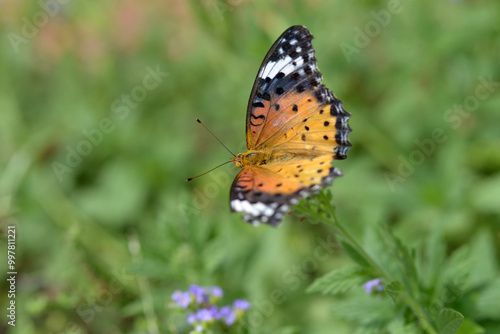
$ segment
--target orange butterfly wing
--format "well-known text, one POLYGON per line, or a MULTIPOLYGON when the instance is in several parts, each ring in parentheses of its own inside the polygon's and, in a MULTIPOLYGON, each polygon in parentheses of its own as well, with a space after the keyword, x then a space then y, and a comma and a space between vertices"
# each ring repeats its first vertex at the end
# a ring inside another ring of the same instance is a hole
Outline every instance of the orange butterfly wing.
POLYGON ((243 168, 235 179, 231 188, 230 203, 232 212, 244 212, 243 219, 253 224, 261 222, 276 226, 283 218, 289 207, 296 204, 302 198, 319 191, 322 187, 330 185, 334 178, 342 175, 340 170, 331 166, 331 157, 326 155, 312 156, 298 155, 281 163, 279 161, 268 164, 264 167, 254 166, 243 168))
POLYGON ((322 77, 316 65, 315 52, 311 43, 313 37, 304 26, 292 26, 283 33, 272 46, 261 65, 250 96, 247 111, 246 135, 248 154, 257 154, 269 156, 268 160, 257 165, 245 165, 232 184, 230 195, 230 204, 233 211, 244 213, 243 219, 253 223, 262 222, 274 225, 278 224, 289 207, 297 203, 299 199, 320 191, 322 187, 330 185, 334 178, 342 175, 339 169, 331 167, 331 162, 335 159, 345 159, 347 152, 351 145, 347 138, 351 130, 347 123, 351 115, 342 108, 342 103, 321 83, 322 77))
POLYGON ((272 148, 287 143, 293 144, 288 149, 310 149, 314 148, 327 152, 335 152, 335 159, 344 159, 347 151, 351 146, 347 138, 351 130, 347 123, 351 115, 343 109, 342 104, 324 85, 320 84, 322 76, 316 65, 315 53, 311 42, 313 37, 304 26, 292 26, 283 33, 272 46, 265 58, 261 66, 254 84, 247 108, 247 123, 246 130, 247 146, 248 150, 272 148))

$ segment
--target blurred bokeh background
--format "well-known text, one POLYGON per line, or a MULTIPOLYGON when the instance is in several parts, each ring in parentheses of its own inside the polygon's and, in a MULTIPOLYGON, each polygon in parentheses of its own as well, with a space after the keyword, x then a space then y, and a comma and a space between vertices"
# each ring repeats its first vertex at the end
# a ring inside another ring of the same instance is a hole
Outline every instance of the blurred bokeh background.
MULTIPOLYGON (((2 231, 0 268, 6 273, 6 231, 8 225, 17 225, 17 326, 7 326, 3 312, 0 332, 29 333, 185 333, 183 316, 173 315, 167 304, 173 291, 194 284, 223 286, 227 300, 246 298, 254 305, 254 333, 333 333, 354 333, 350 324, 330 312, 335 299, 305 292, 305 288, 321 275, 350 263, 327 226, 310 224, 291 215, 278 228, 250 226, 228 210, 229 187, 238 170, 230 164, 187 184, 185 180, 231 158, 225 150, 194 120, 198 116, 232 151, 244 151, 246 103, 258 68, 271 43, 290 25, 305 24, 315 37, 313 43, 324 82, 352 114, 349 158, 336 164, 345 173, 332 187, 340 221, 360 240, 366 227, 387 224, 409 247, 420 244, 434 226, 441 226, 448 253, 484 232, 495 242, 497 256, 500 249, 500 5, 497 0, 473 1, 267 1, 263 0, 135 1, 7 0, 0 2, 0 213, 2 231), (282 302, 266 309, 266 302, 276 289, 283 294, 282 302), (315 259, 318 247, 328 243, 331 257, 315 259)), ((8 304, 6 280, 2 280, 1 310, 8 304)))

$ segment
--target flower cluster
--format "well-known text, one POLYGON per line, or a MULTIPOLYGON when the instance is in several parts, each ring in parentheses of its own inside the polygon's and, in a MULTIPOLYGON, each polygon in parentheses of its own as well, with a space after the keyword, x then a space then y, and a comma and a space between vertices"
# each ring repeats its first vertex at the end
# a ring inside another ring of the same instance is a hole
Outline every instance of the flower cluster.
POLYGON ((381 281, 382 280, 378 278, 376 279, 370 280, 363 284, 363 286, 367 294, 371 294, 376 291, 377 292, 381 292, 384 290, 384 286, 381 281))
POLYGON ((244 299, 235 299, 232 305, 223 306, 219 308, 216 303, 223 295, 223 289, 217 286, 207 287, 203 287, 192 284, 187 291, 176 290, 171 297, 174 307, 178 307, 189 310, 187 321, 194 329, 189 333, 203 333, 204 330, 217 324, 223 324, 226 326, 230 326, 243 316, 244 312, 250 308, 250 303, 244 299))

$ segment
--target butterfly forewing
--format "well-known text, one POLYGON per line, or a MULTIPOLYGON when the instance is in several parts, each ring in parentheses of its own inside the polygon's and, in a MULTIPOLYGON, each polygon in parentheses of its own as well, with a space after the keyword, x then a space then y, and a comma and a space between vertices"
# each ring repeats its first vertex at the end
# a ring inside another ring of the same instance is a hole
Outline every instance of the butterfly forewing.
POLYGON ((317 78, 318 84, 321 79, 321 75, 317 69, 311 41, 313 37, 304 26, 292 26, 281 35, 272 46, 264 59, 256 78, 250 97, 247 110, 247 149, 255 149, 260 142, 264 141, 272 128, 270 120, 274 119, 274 124, 278 123, 280 119, 273 118, 277 115, 282 115, 285 106, 280 106, 278 101, 283 94, 293 91, 303 81, 308 79, 317 78))
POLYGON ((342 107, 342 102, 334 97, 332 93, 322 85, 316 90, 311 92, 311 94, 303 94, 302 98, 296 101, 294 107, 297 111, 295 116, 290 119, 281 129, 270 136, 263 145, 272 145, 275 149, 296 150, 310 150, 322 154, 331 154, 334 159, 345 159, 347 151, 352 146, 348 139, 348 135, 351 131, 348 122, 350 115, 342 107), (318 99, 317 94, 322 91, 325 93, 324 98, 318 99))
POLYGON ((315 52, 311 43, 313 37, 304 26, 293 26, 285 31, 272 46, 265 58, 258 73, 250 98, 247 113, 247 143, 248 149, 260 149, 290 144, 294 147, 301 147, 305 149, 316 149, 333 153, 336 159, 343 159, 351 145, 347 139, 347 134, 351 131, 347 123, 350 116, 342 107, 342 103, 321 83, 322 77, 316 65, 315 52))

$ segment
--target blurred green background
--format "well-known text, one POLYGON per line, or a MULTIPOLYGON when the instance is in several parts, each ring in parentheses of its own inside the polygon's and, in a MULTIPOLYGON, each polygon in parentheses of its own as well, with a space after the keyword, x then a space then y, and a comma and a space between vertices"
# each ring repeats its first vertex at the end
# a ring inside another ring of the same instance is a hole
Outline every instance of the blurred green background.
MULTIPOLYGON (((331 229, 288 216, 279 228, 253 227, 229 212, 229 187, 238 169, 230 164, 188 184, 185 180, 231 158, 228 154, 194 119, 198 116, 232 151, 245 151, 245 108, 258 67, 271 44, 289 26, 300 23, 310 29, 323 80, 352 114, 350 142, 354 143, 347 160, 336 163, 346 175, 335 181, 332 189, 340 221, 361 240, 365 228, 385 223, 410 247, 420 245, 434 226, 441 226, 449 253, 481 233, 486 233, 495 241, 497 256, 500 250, 500 4, 496 1, 252 1, 248 0, 164 1, 41 1, 7 0, 0 3, 0 164, 1 270, 6 273, 6 226, 17 225, 17 327, 6 326, 3 310, 0 332, 25 333, 185 333, 184 318, 167 307, 172 292, 192 284, 223 286, 227 301, 245 297, 252 302, 254 333, 354 333, 354 328, 331 312, 335 299, 303 291, 319 276, 350 263, 340 247, 331 248, 331 256, 321 261, 314 257, 319 246, 334 240, 331 229), (269 300, 276 289, 283 294, 282 302, 269 308, 269 300)), ((1 310, 8 304, 6 280, 2 280, 1 310)))

